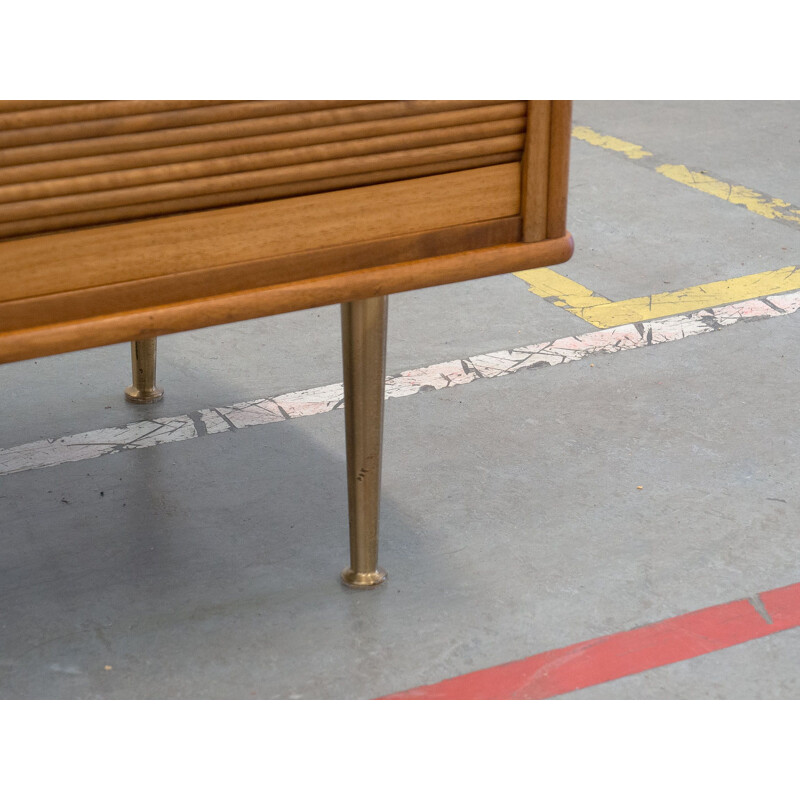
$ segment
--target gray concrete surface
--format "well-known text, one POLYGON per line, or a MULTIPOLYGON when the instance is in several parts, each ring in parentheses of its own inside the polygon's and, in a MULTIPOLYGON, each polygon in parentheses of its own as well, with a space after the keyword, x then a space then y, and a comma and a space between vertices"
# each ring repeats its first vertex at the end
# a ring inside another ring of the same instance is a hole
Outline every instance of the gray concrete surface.
POLYGON ((569 223, 574 236, 582 236, 575 257, 557 270, 614 301, 664 292, 782 267, 796 262, 798 231, 670 180, 643 165, 573 139, 569 223))
POLYGON ((677 698, 693 700, 774 700, 797 699, 800 695, 800 631, 794 629, 781 634, 747 642, 728 649, 645 672, 601 685, 587 688, 567 695, 561 695, 559 699, 583 700, 598 699, 608 700, 638 698, 669 700, 677 698))
MULTIPOLYGON (((387 402, 381 561, 391 577, 378 591, 357 594, 337 584, 347 553, 343 417, 339 412, 0 477, 0 698, 354 698, 379 696, 797 582, 800 462, 796 420, 800 313, 639 350, 413 396, 387 402)), ((338 311, 327 308, 162 339, 159 375, 168 397, 159 407, 132 408, 120 396, 128 377, 127 347, 113 347, 0 367, 0 394, 5 412, 0 447, 340 381, 338 311)), ((577 242, 575 258, 556 270, 616 300, 797 264, 800 232, 683 187, 615 154, 573 141, 569 225, 577 242)), ((797 166, 800 147, 785 130, 799 127, 798 104, 758 104, 757 113, 741 113, 741 103, 702 109, 692 104, 575 103, 575 121, 798 204, 780 164, 797 166), (764 136, 775 142, 771 157, 753 156, 764 136)), ((389 372, 592 330, 592 326, 534 296, 513 275, 395 296, 390 303, 389 372)), ((799 697, 796 630, 575 693, 565 698, 799 697)))
POLYGON ((687 165, 795 204, 800 204, 800 183, 798 179, 797 149, 800 142, 800 103, 793 101, 676 102, 664 101, 641 103, 592 101, 575 103, 575 124, 585 124, 600 132, 638 144, 667 163, 687 165))
MULTIPOLYGON (((123 399, 122 389, 130 383, 130 345, 118 345, 0 366, 0 385, 14 389, 4 392, 5 425, 2 446, 124 423, 133 419, 151 419, 199 408, 259 398, 342 380, 339 308, 331 306, 162 337, 159 343, 158 380, 167 392, 162 403, 134 408, 123 399)), ((522 283, 511 275, 399 294, 392 296, 387 368, 391 373, 467 354, 508 347, 509 343, 524 344, 590 330, 592 326, 544 302, 538 312, 531 314, 531 302, 522 283), (497 314, 496 297, 504 297, 503 314, 497 314)))

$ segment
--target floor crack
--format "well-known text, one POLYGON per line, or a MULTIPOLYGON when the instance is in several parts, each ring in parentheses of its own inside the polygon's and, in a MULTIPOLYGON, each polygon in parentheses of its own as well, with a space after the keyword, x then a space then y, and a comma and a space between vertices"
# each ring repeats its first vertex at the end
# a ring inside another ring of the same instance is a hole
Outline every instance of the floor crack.
POLYGON ((748 598, 749 601, 754 608, 765 621, 770 625, 774 624, 772 619, 759 595, 757 594, 748 598))

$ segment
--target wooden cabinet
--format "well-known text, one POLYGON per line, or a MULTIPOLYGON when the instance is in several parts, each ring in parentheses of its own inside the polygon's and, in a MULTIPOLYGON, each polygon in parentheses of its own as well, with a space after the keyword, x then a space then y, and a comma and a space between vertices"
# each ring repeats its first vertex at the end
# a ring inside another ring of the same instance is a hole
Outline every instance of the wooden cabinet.
POLYGON ((573 243, 565 227, 571 104, 565 101, 118 101, 90 102, 0 101, 0 363, 19 360, 334 303, 343 303, 346 405, 361 410, 347 419, 354 574, 375 573, 374 553, 359 561, 358 552, 376 552, 386 295, 396 292, 562 262, 570 257, 573 243))

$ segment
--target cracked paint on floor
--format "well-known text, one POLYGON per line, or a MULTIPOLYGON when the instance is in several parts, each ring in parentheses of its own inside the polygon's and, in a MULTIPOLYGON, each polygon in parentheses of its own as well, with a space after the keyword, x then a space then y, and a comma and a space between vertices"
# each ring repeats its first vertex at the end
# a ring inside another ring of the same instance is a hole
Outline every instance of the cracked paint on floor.
MULTIPOLYGON (((546 342, 478 355, 405 371, 386 380, 386 397, 393 400, 426 391, 448 389, 480 379, 492 379, 534 368, 567 364, 592 356, 615 353, 680 340, 690 336, 714 332, 743 321, 755 321, 793 314, 800 309, 800 291, 735 303, 650 321, 638 322, 546 342)), ((54 439, 46 439, 0 450, 0 475, 54 466, 107 455, 334 411, 343 408, 343 384, 337 383, 289 393, 272 398, 263 398, 171 417, 135 422, 121 427, 101 429, 54 439)))

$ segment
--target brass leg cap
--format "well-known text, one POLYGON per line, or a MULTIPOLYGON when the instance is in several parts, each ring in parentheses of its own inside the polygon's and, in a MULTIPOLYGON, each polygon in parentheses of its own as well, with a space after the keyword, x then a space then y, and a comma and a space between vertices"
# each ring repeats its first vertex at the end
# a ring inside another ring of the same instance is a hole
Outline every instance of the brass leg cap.
POLYGON ((383 569, 379 568, 372 572, 356 572, 351 568, 347 568, 341 574, 341 579, 344 584, 350 588, 365 589, 373 588, 381 584, 386 580, 387 574, 383 569))
POLYGON ((124 390, 125 398, 128 402, 140 404, 160 402, 164 395, 164 390, 159 387, 145 391, 141 390, 134 386, 129 386, 124 390))

